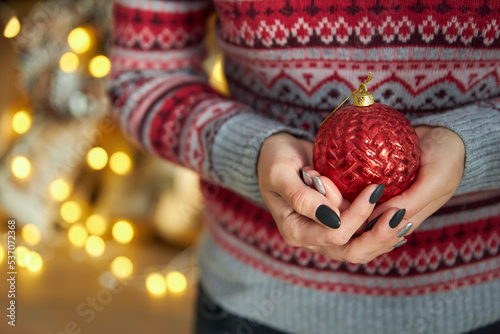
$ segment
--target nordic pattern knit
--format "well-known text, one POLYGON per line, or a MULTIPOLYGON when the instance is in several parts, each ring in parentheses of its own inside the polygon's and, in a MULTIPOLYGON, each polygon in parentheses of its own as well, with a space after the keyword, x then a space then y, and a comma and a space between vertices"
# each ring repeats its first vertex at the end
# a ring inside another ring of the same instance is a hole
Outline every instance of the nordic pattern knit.
POLYGON ((500 2, 491 0, 390 0, 190 1, 120 0, 115 3, 112 59, 113 73, 111 92, 114 111, 125 132, 147 151, 196 171, 201 175, 208 232, 200 245, 199 262, 202 283, 213 299, 231 312, 281 330, 299 333, 460 333, 500 320, 500 98, 500 55, 500 2), (263 141, 272 134, 285 131, 312 141, 321 122, 371 71, 374 75, 369 87, 378 101, 395 107, 415 125, 443 126, 454 131, 465 141, 466 165, 463 179, 455 196, 411 235, 406 245, 362 265, 339 262, 284 243, 270 214, 263 203, 256 174, 257 157, 263 141), (204 55, 203 42, 207 19, 214 9, 220 18, 216 28, 218 43, 225 57, 225 71, 231 91, 230 98, 222 97, 209 87, 200 67, 204 55))

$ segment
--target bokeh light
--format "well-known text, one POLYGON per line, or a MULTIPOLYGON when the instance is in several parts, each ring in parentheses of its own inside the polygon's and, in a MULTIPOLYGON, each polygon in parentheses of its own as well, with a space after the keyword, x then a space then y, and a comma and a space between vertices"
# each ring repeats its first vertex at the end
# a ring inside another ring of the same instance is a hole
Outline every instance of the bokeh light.
POLYGON ((105 249, 105 244, 102 238, 98 236, 92 235, 87 238, 85 245, 85 249, 88 254, 94 257, 98 257, 102 255, 104 253, 105 249))
POLYGON ((87 219, 85 223, 85 226, 87 230, 90 234, 101 236, 104 234, 107 228, 107 224, 105 219, 102 215, 96 214, 91 214, 87 219))
POLYGON ((187 282, 186 278, 183 274, 179 272, 174 271, 167 274, 166 279, 167 286, 169 291, 176 293, 180 293, 184 291, 185 290, 187 286, 187 282))
POLYGON ((69 223, 74 223, 78 221, 81 217, 82 211, 81 207, 77 202, 73 201, 67 201, 61 205, 60 212, 61 216, 63 220, 69 223))
POLYGON ((166 283, 165 279, 161 274, 157 273, 152 273, 147 276, 146 281, 146 289, 152 294, 157 295, 161 295, 165 293, 166 289, 166 283))
POLYGON ((31 224, 26 224, 28 225, 23 226, 21 233, 23 239, 28 245, 33 246, 38 245, 41 239, 41 233, 39 228, 35 225, 31 224))
POLYGON ((86 229, 80 224, 76 224, 72 226, 71 226, 68 231, 68 238, 70 242, 74 245, 78 247, 83 247, 86 243, 86 241, 88 237, 88 233, 86 229))
POLYGON ((103 169, 106 165, 108 161, 108 157, 107 153, 103 148, 99 147, 94 147, 88 152, 87 157, 87 163, 89 167, 95 170, 99 170, 103 169))
POLYGON ((20 267, 25 267, 29 264, 30 260, 31 252, 26 247, 22 246, 18 246, 17 248, 16 246, 15 253, 16 265, 20 267))
POLYGON ((122 220, 115 223, 112 228, 112 235, 115 240, 120 243, 124 244, 129 243, 132 239, 134 235, 134 231, 132 225, 128 222, 124 220, 122 220))
POLYGON ((17 156, 12 160, 11 167, 12 173, 18 178, 23 179, 27 177, 30 174, 31 170, 31 165, 29 160, 25 157, 21 156, 17 156))
POLYGON ((16 16, 12 16, 14 17, 11 17, 4 29, 4 37, 8 38, 12 38, 18 35, 21 29, 21 25, 19 20, 16 16))
POLYGON ((98 55, 91 59, 91 60, 89 64, 89 71, 90 73, 93 77, 100 78, 104 77, 109 73, 111 69, 111 65, 110 61, 107 57, 102 55, 98 55))
POLYGON ((126 278, 130 276, 132 274, 133 270, 133 265, 131 261, 131 260, 124 256, 118 256, 112 261, 111 266, 111 272, 116 276, 114 277, 122 278, 126 278))
POLYGON ((37 272, 41 269, 43 265, 43 261, 41 255, 38 253, 34 251, 31 251, 29 255, 29 261, 27 265, 28 270, 32 271, 33 272, 37 272))
POLYGON ((90 34, 88 30, 82 27, 79 27, 74 29, 69 33, 68 38, 68 43, 70 47, 74 52, 79 54, 84 53, 90 49, 91 43, 91 38, 90 34))
POLYGON ((13 115, 12 124, 12 129, 18 134, 23 134, 27 132, 30 128, 32 123, 31 120, 31 116, 27 111, 21 110, 20 110, 13 115))
POLYGON ((111 170, 115 173, 119 175, 124 175, 130 172, 132 165, 132 161, 130 157, 126 153, 122 152, 116 152, 111 155, 111 156, 109 160, 109 165, 111 170))
POLYGON ((2 246, 1 244, 0 246, 0 263, 2 262, 5 256, 5 251, 3 247, 2 246))
POLYGON ((62 55, 59 62, 59 65, 62 71, 66 73, 70 73, 74 72, 78 69, 79 65, 79 60, 78 56, 74 53, 70 52, 67 52, 62 55))
POLYGON ((61 179, 57 179, 50 183, 49 190, 51 195, 54 200, 59 201, 64 201, 70 194, 70 187, 68 183, 65 180, 61 179))

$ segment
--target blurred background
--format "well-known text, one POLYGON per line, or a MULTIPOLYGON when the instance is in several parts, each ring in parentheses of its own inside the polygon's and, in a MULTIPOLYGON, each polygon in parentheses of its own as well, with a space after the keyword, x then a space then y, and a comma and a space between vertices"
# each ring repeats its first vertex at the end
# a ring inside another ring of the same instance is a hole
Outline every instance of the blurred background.
MULTIPOLYGON (((142 153, 124 137, 114 120, 108 116, 110 106, 106 91, 110 69, 109 50, 111 0, 1 0, 0 6, 0 177, 0 261, 4 278, 0 284, 1 333, 176 333, 191 333, 194 304, 197 289, 196 242, 202 228, 200 216, 203 205, 197 186, 197 174, 142 153), (8 310, 11 300, 15 300, 15 327, 8 325, 8 310), (15 297, 9 296, 8 272, 15 272, 15 297), (9 244, 8 236, 9 226, 15 226, 16 239, 9 244), (15 266, 13 259, 9 250, 15 252, 15 266)), ((213 32, 214 16, 208 27, 207 47, 210 51, 204 66, 212 85, 222 93, 228 92, 222 73, 221 56, 214 45, 213 32)))

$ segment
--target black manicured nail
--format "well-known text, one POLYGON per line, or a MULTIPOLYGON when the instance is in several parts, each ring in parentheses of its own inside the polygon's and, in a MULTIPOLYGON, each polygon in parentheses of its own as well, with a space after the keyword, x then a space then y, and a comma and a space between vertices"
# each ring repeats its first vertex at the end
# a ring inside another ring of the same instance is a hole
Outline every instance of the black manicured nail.
POLYGON ((366 231, 368 231, 372 229, 375 224, 379 219, 382 215, 382 214, 372 220, 366 225, 365 230, 366 231))
POLYGON ((310 187, 314 184, 313 183, 311 176, 306 172, 301 169, 300 168, 300 173, 299 173, 301 178, 304 183, 305 184, 310 187))
POLYGON ((379 185, 372 194, 369 199, 369 201, 371 204, 375 204, 381 197, 383 193, 384 187, 385 189, 385 183, 384 185, 383 183, 379 185))
POLYGON ((340 226, 340 219, 338 215, 331 209, 328 206, 324 205, 320 205, 317 209, 315 213, 316 218, 322 223, 326 226, 334 229, 338 229, 340 226))
POLYGON ((406 210, 404 209, 400 209, 394 214, 389 223, 390 227, 392 228, 396 228, 402 220, 403 219, 406 212, 406 210))
POLYGON ((405 239, 397 243, 393 246, 393 248, 397 248, 403 245, 407 242, 407 239, 405 239))

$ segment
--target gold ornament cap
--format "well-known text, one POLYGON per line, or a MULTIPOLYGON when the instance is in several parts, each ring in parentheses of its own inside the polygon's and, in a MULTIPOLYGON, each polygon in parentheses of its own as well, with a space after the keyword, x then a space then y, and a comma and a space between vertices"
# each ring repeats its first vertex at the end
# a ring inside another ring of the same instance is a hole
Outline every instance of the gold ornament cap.
POLYGON ((362 107, 370 106, 374 104, 374 98, 372 93, 367 90, 367 83, 373 79, 371 71, 365 82, 360 84, 359 88, 353 92, 324 119, 321 125, 323 125, 328 118, 332 115, 348 100, 353 96, 353 102, 355 106, 362 107))
POLYGON ((361 83, 358 90, 353 94, 353 102, 355 106, 362 107, 370 106, 374 104, 374 100, 373 93, 368 91, 367 92, 366 83, 361 83))

